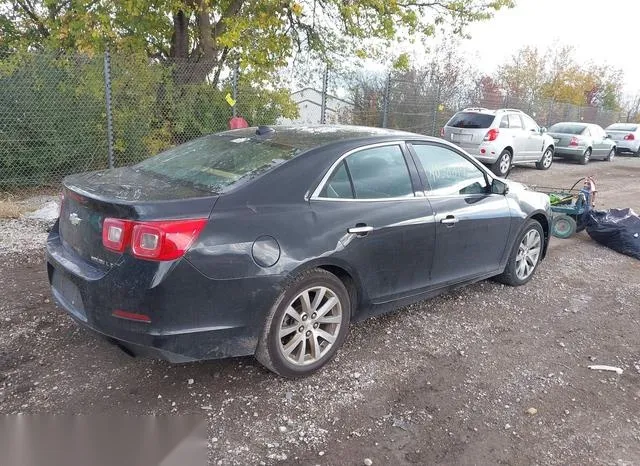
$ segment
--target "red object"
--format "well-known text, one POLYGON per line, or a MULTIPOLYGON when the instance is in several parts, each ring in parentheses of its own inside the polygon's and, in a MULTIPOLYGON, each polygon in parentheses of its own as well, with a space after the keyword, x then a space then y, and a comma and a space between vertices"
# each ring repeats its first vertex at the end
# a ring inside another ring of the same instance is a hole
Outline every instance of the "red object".
POLYGON ((113 218, 106 218, 103 223, 102 238, 104 246, 108 249, 118 252, 123 252, 126 246, 129 242, 128 237, 129 239, 131 228, 131 223, 127 221, 113 218))
POLYGON ((444 128, 441 128, 440 131, 440 135, 441 137, 445 137, 445 132, 444 128))
POLYGON ((105 248, 118 252, 124 252, 130 245, 132 254, 137 258, 161 261, 167 261, 177 259, 183 256, 186 251, 194 242, 204 227, 207 220, 203 218, 197 219, 139 222, 110 218, 105 218, 103 225, 103 244, 105 248))
POLYGON ((635 140, 635 137, 633 133, 631 133, 627 135, 624 138, 624 140, 635 140))
POLYGON ((229 129, 233 129, 248 128, 249 126, 246 120, 242 117, 232 117, 229 121, 229 129))
POLYGON ((142 314, 124 311, 122 310, 116 310, 111 314, 114 316, 122 319, 136 321, 138 322, 151 323, 151 320, 149 316, 142 314))
POLYGON ((488 142, 494 141, 496 140, 499 134, 499 129, 495 128, 491 128, 487 133, 484 138, 484 141, 490 141, 488 142))
POLYGON ((574 136, 575 137, 572 137, 569 143, 569 146, 578 146, 579 144, 579 142, 578 138, 574 136))
POLYGON ((486 151, 484 148, 480 150, 481 154, 485 154, 486 152, 486 151))

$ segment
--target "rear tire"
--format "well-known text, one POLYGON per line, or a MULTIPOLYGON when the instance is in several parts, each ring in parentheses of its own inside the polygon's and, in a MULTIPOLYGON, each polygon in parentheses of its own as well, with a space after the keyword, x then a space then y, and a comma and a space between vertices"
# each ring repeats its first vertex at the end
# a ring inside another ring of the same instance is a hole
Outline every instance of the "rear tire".
POLYGON ((579 158, 579 162, 581 165, 585 165, 588 164, 591 158, 592 151, 589 147, 584 153, 580 159, 579 158))
POLYGON ((550 168, 553 162, 554 151, 552 147, 548 147, 544 153, 540 161, 536 162, 536 168, 539 170, 546 170, 550 168))
POLYGON ((348 333, 351 313, 350 295, 340 279, 326 270, 316 268, 301 273, 290 281, 276 300, 269 313, 255 354, 256 359, 268 369, 281 376, 289 378, 305 377, 317 371, 330 361, 342 345, 348 333))
POLYGON ((511 169, 512 163, 512 154, 508 149, 504 149, 501 153, 496 162, 491 165, 491 171, 498 176, 503 178, 507 177, 511 169))
POLYGON ((506 266, 504 272, 496 277, 496 280, 510 286, 520 286, 530 281, 533 276, 542 257, 542 253, 544 249, 544 233, 541 224, 535 220, 529 219, 515 242, 506 266), (523 262, 526 267, 523 274, 523 262))
POLYGON ((571 217, 567 215, 562 214, 557 216, 553 219, 551 232, 553 236, 561 239, 565 239, 569 238, 575 234, 577 230, 577 224, 575 220, 571 217))

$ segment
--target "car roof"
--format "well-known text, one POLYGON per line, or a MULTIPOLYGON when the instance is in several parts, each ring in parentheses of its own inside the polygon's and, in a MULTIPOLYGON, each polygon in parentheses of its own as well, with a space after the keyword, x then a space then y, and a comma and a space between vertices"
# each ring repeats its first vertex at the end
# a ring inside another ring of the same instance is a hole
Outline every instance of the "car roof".
POLYGON ((489 109, 482 107, 469 107, 459 111, 459 113, 481 113, 491 115, 496 115, 508 112, 523 114, 525 113, 518 109, 509 108, 493 109, 489 109))
POLYGON ((589 123, 581 122, 573 122, 568 121, 564 122, 560 122, 556 123, 553 125, 551 126, 562 125, 570 125, 587 127, 588 126, 597 126, 597 125, 589 123))
POLYGON ((637 131, 640 126, 640 124, 632 123, 616 123, 609 125, 606 129, 614 130, 629 131, 633 131, 631 132, 637 131))
POLYGON ((275 125, 269 126, 252 127, 221 132, 217 135, 234 139, 243 138, 259 140, 267 140, 272 144, 286 146, 305 151, 330 143, 342 141, 361 139, 386 139, 394 136, 405 139, 418 137, 428 139, 428 137, 413 133, 390 129, 344 125, 322 125, 292 126, 275 125))

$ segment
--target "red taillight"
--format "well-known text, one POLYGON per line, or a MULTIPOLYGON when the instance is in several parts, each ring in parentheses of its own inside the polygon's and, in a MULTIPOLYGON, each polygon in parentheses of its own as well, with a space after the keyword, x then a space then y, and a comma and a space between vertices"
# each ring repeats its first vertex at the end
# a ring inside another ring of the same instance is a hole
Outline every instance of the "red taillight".
POLYGON ((129 243, 129 239, 132 225, 130 221, 112 218, 105 218, 103 224, 102 237, 105 248, 118 252, 123 252, 129 243))
POLYGON ((578 138, 574 136, 575 137, 572 137, 569 143, 569 146, 578 146, 579 144, 579 142, 578 138))
POLYGON ((489 141, 487 142, 495 141, 497 138, 499 134, 499 129, 495 128, 491 128, 486 134, 484 138, 484 141, 489 141))
POLYGON ((635 135, 632 133, 629 134, 624 137, 624 140, 635 140, 635 135))
POLYGON ((140 322, 147 323, 151 323, 151 320, 149 316, 142 314, 136 313, 120 310, 116 310, 111 314, 114 316, 122 319, 140 322))
POLYGON ((442 128, 440 130, 440 137, 443 137, 444 139, 445 135, 445 130, 446 129, 442 128))
POLYGON ((161 221, 134 222, 120 219, 106 218, 103 224, 103 245, 108 249, 118 252, 123 252, 129 245, 133 255, 138 258, 162 261, 174 260, 182 256, 193 243, 206 224, 206 219, 173 220, 161 221))

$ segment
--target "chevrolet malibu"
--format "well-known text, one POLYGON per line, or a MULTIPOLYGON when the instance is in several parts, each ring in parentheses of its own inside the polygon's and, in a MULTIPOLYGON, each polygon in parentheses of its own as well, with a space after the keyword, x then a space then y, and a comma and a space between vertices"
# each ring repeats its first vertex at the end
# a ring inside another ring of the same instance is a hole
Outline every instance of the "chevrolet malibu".
POLYGON ((311 374, 330 361, 346 339, 350 323, 434 296, 460 286, 492 277, 514 287, 528 282, 546 253, 549 236, 550 210, 548 198, 517 183, 499 179, 462 150, 445 141, 409 133, 368 128, 323 126, 294 128, 266 127, 242 129, 205 136, 171 149, 134 166, 70 176, 65 179, 60 216, 47 241, 48 275, 55 300, 78 323, 98 333, 130 354, 154 356, 177 362, 253 354, 265 367, 287 378, 311 374))

